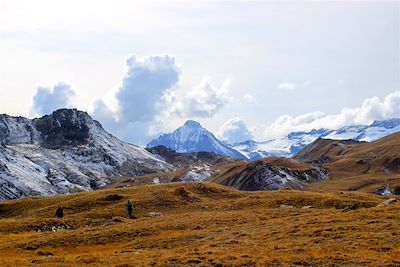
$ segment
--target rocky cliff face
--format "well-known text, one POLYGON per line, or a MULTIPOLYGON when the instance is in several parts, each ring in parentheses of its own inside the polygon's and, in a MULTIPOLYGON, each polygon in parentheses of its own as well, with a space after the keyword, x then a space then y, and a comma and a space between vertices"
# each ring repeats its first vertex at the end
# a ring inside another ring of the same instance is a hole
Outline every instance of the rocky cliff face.
POLYGON ((65 146, 74 146, 87 144, 90 137, 90 128, 102 128, 100 124, 93 120, 85 113, 76 112, 75 110, 57 110, 51 115, 47 115, 41 118, 34 120, 34 124, 36 128, 40 133, 42 142, 42 145, 51 148, 59 148, 65 146))
POLYGON ((174 167, 142 148, 123 142, 105 131, 99 123, 91 118, 87 113, 73 109, 61 109, 43 117, 31 120, 25 118, 0 115, 0 200, 36 195, 53 195, 85 190, 90 190, 108 183, 108 176, 134 176, 157 172, 174 170, 174 167))

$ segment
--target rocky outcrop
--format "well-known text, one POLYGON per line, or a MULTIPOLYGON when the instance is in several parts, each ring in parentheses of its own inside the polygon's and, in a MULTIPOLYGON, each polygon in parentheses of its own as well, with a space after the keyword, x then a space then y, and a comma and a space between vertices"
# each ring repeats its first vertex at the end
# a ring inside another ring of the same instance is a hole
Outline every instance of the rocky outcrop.
POLYGON ((238 168, 238 170, 232 173, 228 170, 226 174, 222 174, 220 177, 216 177, 213 181, 241 190, 251 191, 266 190, 275 190, 287 187, 297 189, 301 189, 309 183, 327 179, 327 171, 316 166, 310 165, 306 168, 302 166, 298 168, 294 168, 278 167, 278 164, 273 164, 262 160, 249 163, 243 168, 238 168))
POLYGON ((93 189, 108 184, 108 176, 137 176, 156 172, 171 171, 174 167, 142 148, 123 142, 105 131, 99 123, 91 118, 87 113, 73 109, 61 109, 43 117, 31 120, 25 118, 0 115, 0 139, 1 143, 0 150, 0 200, 36 195, 53 195, 93 189))

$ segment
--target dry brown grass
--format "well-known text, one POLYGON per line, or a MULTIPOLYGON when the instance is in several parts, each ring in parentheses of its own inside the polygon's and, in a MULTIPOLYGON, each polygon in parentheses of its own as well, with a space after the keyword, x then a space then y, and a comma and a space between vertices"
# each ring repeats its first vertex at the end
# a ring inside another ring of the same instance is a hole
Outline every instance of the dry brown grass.
POLYGON ((112 189, 47 198, 32 198, 0 203, 0 266, 9 266, 190 266, 284 266, 291 265, 340 266, 344 265, 355 266, 400 266, 400 204, 384 207, 375 207, 385 198, 361 193, 325 194, 287 190, 271 192, 246 193, 209 183, 190 183, 135 187, 127 189, 112 189), (136 207, 137 220, 127 220, 123 206, 128 199, 133 200, 136 207), (54 219, 54 213, 59 204, 65 208, 66 217, 61 220, 54 219), (54 232, 50 230, 36 232, 46 226, 48 230, 53 226, 66 226, 70 228, 54 232), (161 217, 148 217, 149 212, 161 212, 161 217), (290 205, 294 208, 280 208, 281 204, 290 205), (301 209, 305 206, 313 206, 308 209, 301 209))

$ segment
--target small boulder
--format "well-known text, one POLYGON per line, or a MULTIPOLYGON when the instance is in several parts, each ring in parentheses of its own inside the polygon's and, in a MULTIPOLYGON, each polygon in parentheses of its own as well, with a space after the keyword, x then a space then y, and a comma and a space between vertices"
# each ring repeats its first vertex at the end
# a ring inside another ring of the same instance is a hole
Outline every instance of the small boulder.
POLYGON ((282 209, 292 209, 295 208, 291 205, 281 204, 280 207, 282 209))
POLYGON ((150 212, 149 211, 148 216, 153 218, 154 217, 159 217, 163 215, 162 213, 158 212, 150 212))
POLYGON ((115 217, 114 218, 113 216, 112 221, 117 223, 125 221, 123 220, 125 219, 119 216, 115 217))

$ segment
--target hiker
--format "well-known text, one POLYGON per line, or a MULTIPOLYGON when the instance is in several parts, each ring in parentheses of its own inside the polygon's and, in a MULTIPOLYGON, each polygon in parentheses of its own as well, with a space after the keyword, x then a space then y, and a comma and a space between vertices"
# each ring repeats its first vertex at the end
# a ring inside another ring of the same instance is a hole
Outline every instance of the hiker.
POLYGON ((133 215, 133 208, 134 208, 132 203, 131 203, 129 199, 127 203, 125 206, 128 212, 128 216, 131 220, 134 216, 133 215))
POLYGON ((56 209, 56 215, 55 213, 56 217, 56 218, 60 219, 63 218, 64 214, 63 212, 63 208, 62 207, 58 207, 57 211, 56 209))

